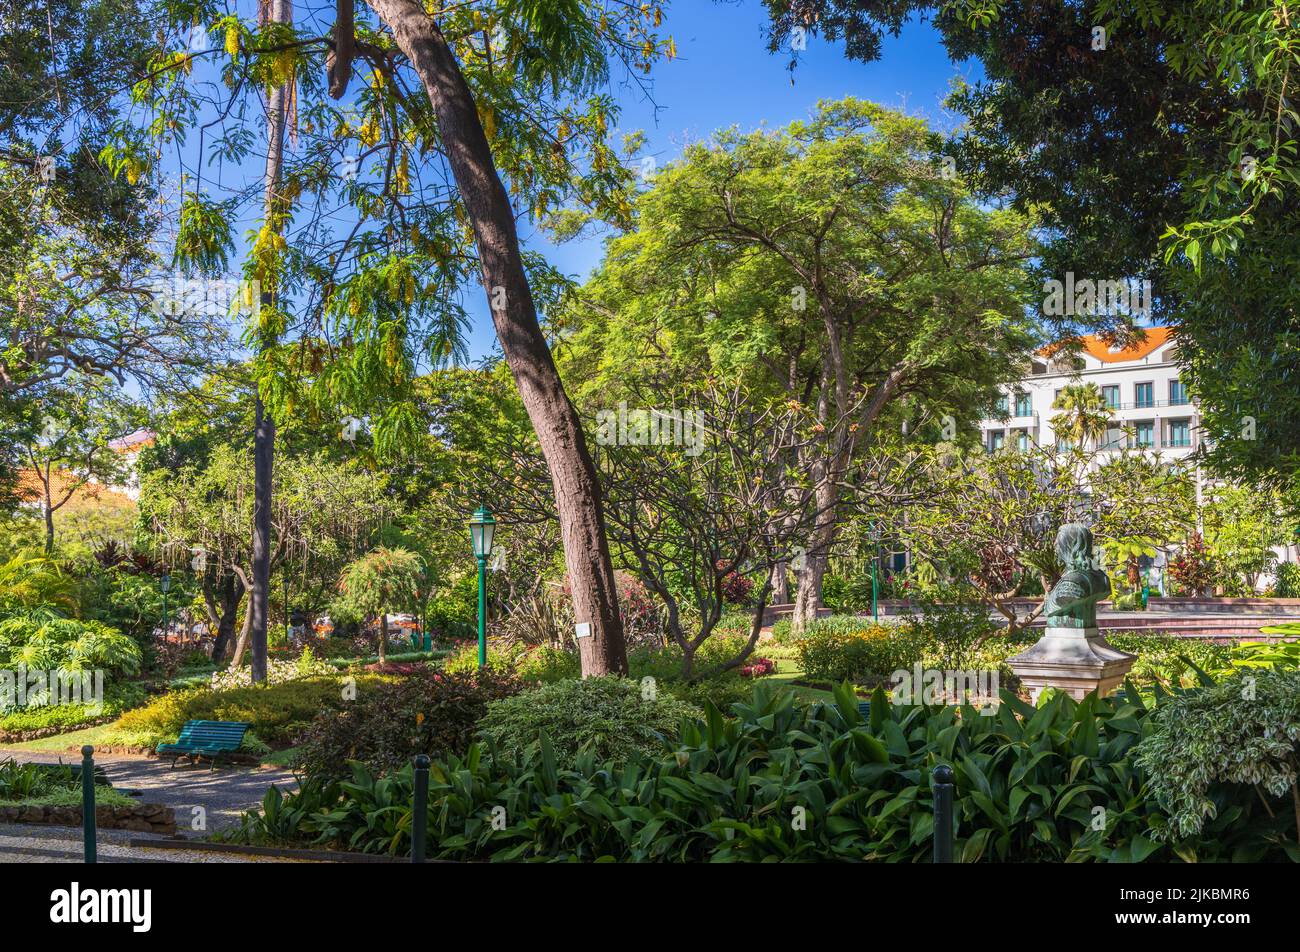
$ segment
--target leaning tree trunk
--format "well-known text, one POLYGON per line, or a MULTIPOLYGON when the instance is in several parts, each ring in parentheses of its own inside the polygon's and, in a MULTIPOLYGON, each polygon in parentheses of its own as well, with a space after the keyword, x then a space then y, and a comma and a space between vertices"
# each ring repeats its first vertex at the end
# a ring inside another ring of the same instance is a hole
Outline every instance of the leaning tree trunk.
POLYGON ((500 178, 470 90, 439 27, 418 0, 366 0, 391 31, 399 48, 409 59, 431 100, 446 156, 475 233, 483 283, 490 299, 496 333, 551 473, 577 622, 588 626, 589 636, 578 638, 583 676, 627 672, 626 650, 595 468, 586 444, 577 412, 568 398, 539 324, 521 255, 513 210, 500 178))
POLYGON ((234 574, 228 574, 222 580, 218 598, 211 598, 205 590, 205 599, 211 620, 216 620, 216 632, 213 644, 211 657, 214 662, 222 662, 234 641, 234 632, 240 602, 243 596, 243 590, 234 574))
MULTIPOLYGON (((267 635, 269 615, 268 607, 271 551, 271 511, 275 425, 258 394, 255 405, 253 532, 251 547, 252 573, 248 628, 251 645, 252 683, 263 683, 267 676, 267 635)), ((278 190, 283 162, 284 130, 286 119, 287 85, 268 89, 267 114, 268 149, 265 170, 264 214, 269 228, 278 228, 278 190)), ((269 0, 268 19, 275 23, 290 23, 292 19, 292 0, 269 0)), ((261 306, 275 306, 275 296, 271 289, 266 289, 261 296, 261 306)))

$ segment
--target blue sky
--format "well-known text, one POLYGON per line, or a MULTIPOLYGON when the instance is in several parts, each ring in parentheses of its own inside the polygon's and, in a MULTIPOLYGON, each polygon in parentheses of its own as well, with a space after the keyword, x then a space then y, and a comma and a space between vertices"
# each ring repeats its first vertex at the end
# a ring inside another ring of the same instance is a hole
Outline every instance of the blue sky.
MULTIPOLYGON (((841 46, 810 37, 792 77, 787 53, 769 54, 764 38, 765 12, 760 0, 677 0, 667 7, 663 31, 673 37, 678 55, 673 61, 661 61, 648 80, 650 99, 642 86, 615 72, 610 81, 621 111, 613 141, 620 142, 623 134, 643 130, 649 139, 642 155, 652 155, 659 168, 678 157, 685 143, 707 139, 717 129, 733 126, 743 128, 778 127, 810 115, 819 100, 855 96, 926 117, 936 129, 950 129, 955 121, 942 110, 942 101, 955 77, 979 78, 978 64, 951 64, 931 24, 911 21, 898 38, 885 37, 881 59, 867 65, 846 60, 841 46)), ((564 273, 581 281, 600 261, 604 238, 595 234, 555 247, 524 219, 520 236, 531 249, 541 252, 564 273)), ((485 294, 477 287, 464 296, 472 321, 466 349, 472 364, 497 350, 485 294)), ((255 157, 225 169, 221 188, 244 187, 261 175, 261 161, 255 157)), ((332 3, 300 12, 298 27, 326 31, 318 16, 332 16, 332 3)), ((259 199, 243 209, 238 224, 247 238, 258 224, 259 199)), ((207 82, 217 82, 216 68, 201 63, 195 72, 207 82)), ((180 170, 170 152, 164 159, 165 170, 174 174, 180 170)), ((221 167, 207 166, 205 181, 212 185, 221 167)), ((239 0, 239 9, 251 20, 251 5, 239 0)), ((209 49, 220 45, 216 39, 200 33, 209 49)), ((192 148, 184 149, 186 162, 198 160, 192 148)))
MULTIPOLYGON (((978 64, 951 64, 936 32, 929 23, 911 22, 897 39, 886 37, 881 59, 867 65, 846 60, 840 46, 811 38, 791 81, 786 54, 768 54, 763 35, 764 11, 758 0, 719 3, 712 0, 679 0, 668 9, 664 28, 674 37, 678 59, 660 64, 652 75, 654 103, 647 101, 639 88, 619 86, 620 76, 613 76, 621 109, 620 131, 645 130, 649 140, 646 150, 660 166, 679 156, 683 144, 707 138, 716 129, 736 125, 745 129, 780 126, 809 115, 818 100, 853 95, 927 117, 937 128, 949 128, 953 120, 943 112, 941 102, 955 76, 978 79, 978 64)), ((524 239, 566 273, 579 279, 588 275, 601 258, 602 240, 594 236, 555 247, 538 235, 525 232, 524 239)), ((475 301, 469 351, 475 359, 491 352, 496 339, 481 295, 475 301)))

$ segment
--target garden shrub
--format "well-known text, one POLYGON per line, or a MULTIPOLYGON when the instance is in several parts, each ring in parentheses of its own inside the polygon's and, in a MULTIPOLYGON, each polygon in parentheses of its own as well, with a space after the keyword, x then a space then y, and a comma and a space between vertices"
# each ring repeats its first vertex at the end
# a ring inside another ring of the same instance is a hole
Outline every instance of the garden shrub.
MULTIPOLYGON (((865 719, 848 684, 836 689, 834 703, 807 705, 760 682, 733 720, 709 714, 684 723, 673 749, 620 761, 602 761, 589 750, 566 763, 543 741, 503 758, 478 745, 431 765, 428 810, 428 855, 454 860, 629 861, 737 861, 812 860, 924 862, 931 856, 934 806, 929 776, 937 762, 951 763, 955 774, 955 856, 962 861, 1249 861, 1295 859, 1293 815, 1269 816, 1253 791, 1235 785, 1210 791, 1223 805, 1194 836, 1181 836, 1146 791, 1151 777, 1132 761, 1133 748, 1153 733, 1155 722, 1137 694, 1077 702, 1057 692, 1036 709, 1006 692, 996 714, 984 717, 971 708, 895 705, 878 689, 865 719), (806 811, 807 827, 795 831, 789 821, 796 807, 806 811), (493 823, 493 807, 504 807, 505 828, 493 823)), ((381 779, 359 764, 347 784, 308 780, 296 795, 270 791, 262 810, 249 813, 228 836, 247 842, 300 842, 401 855, 411 850, 412 771, 409 765, 381 779)), ((498 704, 519 704, 527 694, 498 704)))
MULTIPOLYGON (((922 613, 908 616, 901 624, 900 637, 913 644, 921 646, 924 654, 923 662, 928 666, 944 669, 974 669, 982 666, 980 662, 987 660, 988 656, 985 646, 996 643, 1001 626, 990 617, 987 610, 981 606, 954 603, 950 604, 926 604, 922 613)), ((1002 645, 1011 644, 1003 639, 1002 645)))
POLYGON ((735 672, 690 682, 679 680, 671 680, 657 683, 658 690, 665 691, 681 701, 698 709, 704 709, 709 702, 721 713, 730 715, 735 705, 749 700, 752 695, 752 681, 735 672))
MULTIPOLYGON (((305 648, 295 661, 267 659, 266 683, 272 685, 309 677, 333 674, 335 669, 327 661, 316 659, 310 646, 305 648)), ((244 665, 237 668, 226 667, 211 673, 209 685, 213 690, 228 690, 234 688, 252 686, 251 665, 244 665)))
MULTIPOLYGON (((337 676, 300 679, 267 686, 246 687, 217 691, 204 687, 171 692, 155 699, 147 705, 125 713, 113 726, 114 730, 138 738, 148 738, 147 746, 174 740, 185 722, 194 719, 250 722, 259 739, 275 748, 289 746, 322 710, 338 710, 351 702, 344 699, 343 680, 337 676)), ((375 675, 359 675, 354 677, 359 695, 385 679, 375 675)))
MULTIPOLYGON (((1149 790, 1171 818, 1168 827, 1159 831, 1160 838, 1200 835, 1208 818, 1234 822, 1240 815, 1239 797, 1224 788, 1225 784, 1243 785, 1246 797, 1253 786, 1261 799, 1275 798, 1272 810, 1300 821, 1300 792, 1296 773, 1300 762, 1300 671, 1262 671, 1246 676, 1240 675, 1202 689, 1181 693, 1160 705, 1152 718, 1154 729, 1136 749, 1135 763, 1149 774, 1149 790)), ((1300 861, 1300 831, 1296 832, 1293 858, 1300 861)))
MULTIPOLYGON (((489 640, 487 654, 487 667, 498 675, 505 676, 515 675, 518 667, 526 652, 526 647, 518 643, 505 643, 489 640)), ((443 670, 450 674, 471 674, 479 669, 477 642, 464 642, 443 661, 443 670)))
POLYGON ((1276 581, 1273 592, 1273 596, 1279 598, 1300 598, 1300 565, 1292 562, 1283 562, 1276 565, 1275 570, 1276 581))
POLYGON ((6 710, 0 718, 0 739, 7 735, 20 736, 36 732, 49 733, 57 728, 59 733, 109 720, 145 702, 147 694, 143 685, 137 682, 118 682, 106 685, 102 707, 97 710, 95 706, 83 704, 34 705, 6 710))
POLYGON ((299 737, 295 766, 310 776, 345 777, 349 772, 348 761, 357 760, 376 770, 389 770, 410 762, 418 754, 437 756, 464 752, 474 738, 477 723, 484 717, 490 702, 517 694, 522 685, 516 680, 489 671, 464 675, 448 675, 426 669, 425 673, 411 675, 392 682, 377 684, 359 692, 354 702, 319 714, 299 737))
POLYGON ((676 733, 681 718, 698 715, 699 710, 658 689, 646 696, 639 682, 617 677, 594 677, 581 680, 562 681, 491 703, 478 729, 482 736, 492 741, 503 757, 521 756, 545 734, 550 740, 559 764, 572 766, 581 750, 590 750, 598 759, 620 762, 633 755, 658 753, 676 733))
POLYGON ((1108 642, 1119 650, 1137 654, 1137 659, 1128 676, 1136 685, 1147 687, 1158 683, 1164 688, 1189 687, 1200 683, 1195 668, 1205 671, 1223 671, 1229 669, 1234 647, 1196 639, 1188 639, 1167 635, 1127 632, 1106 635, 1108 642))
POLYGON ((899 668, 908 668, 921 657, 920 647, 913 637, 913 632, 903 626, 873 623, 868 619, 841 616, 811 622, 796 643, 798 661, 808 680, 824 682, 853 681, 859 683, 878 683, 899 668))

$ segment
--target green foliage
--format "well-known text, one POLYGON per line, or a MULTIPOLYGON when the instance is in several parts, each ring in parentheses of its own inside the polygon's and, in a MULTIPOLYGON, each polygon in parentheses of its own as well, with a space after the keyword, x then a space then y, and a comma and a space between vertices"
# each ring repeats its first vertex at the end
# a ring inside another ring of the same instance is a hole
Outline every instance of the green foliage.
MULTIPOLYGON (((150 745, 175 740, 185 722, 194 719, 251 722, 252 729, 262 741, 275 747, 289 746, 321 711, 342 709, 351 702, 345 699, 343 679, 317 676, 264 687, 248 687, 216 692, 205 687, 171 692, 158 697, 143 707, 127 712, 113 725, 114 729, 138 738, 147 737, 150 745)), ((358 695, 383 680, 379 676, 361 675, 355 677, 358 695)))
POLYGON ((47 732, 55 729, 64 732, 115 718, 124 712, 145 703, 147 694, 144 686, 138 682, 112 681, 106 684, 102 705, 81 704, 31 705, 0 712, 0 736, 7 735, 17 738, 35 731, 47 732))
MULTIPOLYGON (((870 610, 872 606, 872 578, 869 570, 849 575, 842 575, 831 571, 823 578, 822 595, 823 604, 837 614, 844 614, 870 610)), ((882 598, 886 596, 877 579, 877 597, 882 598)))
POLYGON ((136 642, 116 629, 99 621, 70 617, 80 611, 79 592, 74 580, 49 559, 31 558, 18 554, 0 565, 0 666, 11 667, 22 664, 31 669, 73 672, 103 669, 111 674, 133 674, 139 671, 143 652, 136 642))
POLYGON ((657 754, 676 736, 679 720, 697 713, 698 709, 655 691, 646 696, 640 683, 617 677, 595 677, 557 682, 490 704, 487 714, 479 724, 479 731, 507 758, 518 756, 539 743, 543 734, 549 738, 557 764, 571 766, 584 750, 599 759, 621 762, 636 754, 657 754))
POLYGON ((853 681, 861 683, 876 682, 886 678, 896 669, 909 666, 918 649, 904 637, 902 629, 893 625, 874 624, 849 617, 820 619, 808 625, 803 636, 796 641, 798 662, 806 677, 813 681, 826 682, 853 681))
POLYGON ((350 774, 349 761, 360 761, 376 772, 389 771, 410 763, 416 754, 439 756, 464 753, 474 738, 476 727, 487 711, 489 703, 518 693, 520 682, 488 672, 450 676, 429 671, 392 682, 374 684, 359 693, 354 702, 319 714, 304 732, 296 748, 295 767, 311 777, 345 778, 350 774))
POLYGON ((1275 570, 1276 580, 1273 596, 1279 598, 1300 598, 1300 564, 1289 562, 1284 562, 1277 565, 1275 570))
MULTIPOLYGON (((808 706, 761 684, 733 720, 713 712, 684 723, 674 748, 654 758, 602 763, 587 752, 565 767, 548 741, 539 742, 519 758, 496 757, 477 745, 462 756, 435 761, 431 770, 428 820, 430 856, 461 860, 616 861, 925 861, 930 856, 934 817, 929 772, 939 762, 951 763, 957 776, 955 848, 959 861, 1194 861, 1282 859, 1292 850, 1280 834, 1288 820, 1268 818, 1253 794, 1230 788, 1214 790, 1223 807, 1197 837, 1161 838, 1169 822, 1143 790, 1148 778, 1130 762, 1133 748, 1151 731, 1149 712, 1128 697, 1078 703, 1058 693, 1035 709, 1007 694, 993 717, 965 709, 893 705, 878 691, 864 720, 848 687, 837 689, 834 703, 808 706), (506 829, 494 829, 494 806, 505 808, 506 829), (1104 829, 1095 826, 1095 806, 1104 806, 1104 829), (795 830, 791 817, 802 813, 807 829, 795 830)), ((379 778, 359 765, 346 783, 307 782, 299 794, 269 794, 263 809, 248 815, 231 837, 252 842, 306 842, 400 855, 410 850, 411 768, 379 778)))
MULTIPOLYGON (((19 763, 12 757, 0 761, 0 801, 6 804, 80 806, 82 802, 81 778, 79 770, 65 764, 19 763)), ((96 805, 115 806, 129 805, 134 802, 125 795, 113 789, 102 776, 97 768, 96 785, 96 805)))
POLYGON ((337 613, 342 617, 363 618, 414 610, 418 606, 419 590, 425 574, 424 566, 419 556, 409 550, 380 547, 351 563, 344 570, 339 581, 340 598, 335 603, 337 613))
MULTIPOLYGON (((1161 705, 1153 715, 1154 729, 1136 750, 1135 764, 1149 773, 1149 790, 1171 818, 1161 837, 1201 835, 1208 820, 1219 819, 1224 803, 1212 794, 1215 785, 1233 784, 1253 786, 1260 794, 1278 798, 1291 797, 1300 805, 1300 791, 1297 787, 1297 762, 1300 757, 1300 670, 1250 672, 1201 690, 1184 693, 1161 705)), ((1292 811, 1284 800, 1271 808, 1300 822, 1300 809, 1292 811)), ((1295 857, 1300 857, 1300 830, 1296 831, 1295 857)))
POLYGON ((1252 486, 1218 485, 1212 488, 1209 501, 1205 508, 1205 543, 1222 575, 1224 594, 1229 596, 1254 597, 1259 577, 1274 568, 1278 560, 1273 548, 1291 542, 1292 520, 1288 519, 1281 494, 1266 487, 1252 486))

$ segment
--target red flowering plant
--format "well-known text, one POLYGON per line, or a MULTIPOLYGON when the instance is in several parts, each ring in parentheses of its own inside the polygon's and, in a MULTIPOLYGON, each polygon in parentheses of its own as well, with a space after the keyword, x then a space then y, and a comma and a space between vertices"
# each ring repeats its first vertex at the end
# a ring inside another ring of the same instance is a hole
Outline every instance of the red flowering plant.
POLYGON ((751 659, 747 664, 740 667, 739 672, 743 677, 756 678, 776 673, 777 668, 776 661, 762 656, 751 659))
POLYGON ((1182 592, 1199 597, 1209 594, 1213 591, 1217 574, 1214 562, 1205 546, 1200 534, 1195 532, 1190 535, 1184 548, 1169 561, 1169 576, 1182 592))
POLYGON ((748 603, 753 587, 753 580, 735 570, 729 561, 724 559, 717 562, 717 568, 724 573, 722 577, 722 596, 724 603, 742 605, 748 603))

